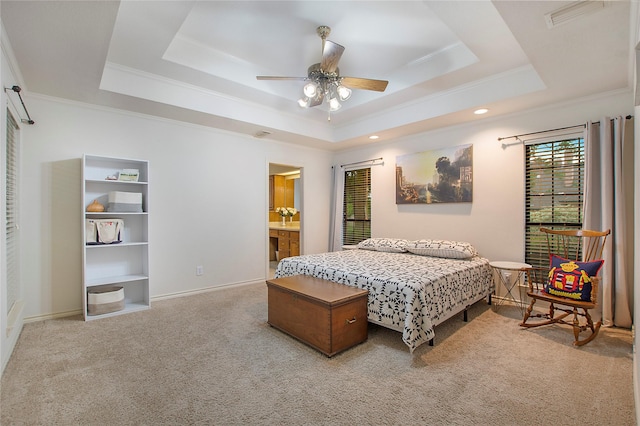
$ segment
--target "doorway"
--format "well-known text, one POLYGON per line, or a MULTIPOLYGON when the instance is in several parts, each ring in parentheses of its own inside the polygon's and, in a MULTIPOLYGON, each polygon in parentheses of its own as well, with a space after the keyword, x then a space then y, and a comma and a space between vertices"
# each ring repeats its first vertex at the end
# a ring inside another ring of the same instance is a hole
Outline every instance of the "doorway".
POLYGON ((302 178, 303 170, 301 166, 288 165, 275 163, 269 163, 268 172, 268 195, 269 201, 268 205, 267 260, 267 278, 273 278, 278 264, 281 259, 301 254, 302 240, 302 209, 303 203, 302 178))

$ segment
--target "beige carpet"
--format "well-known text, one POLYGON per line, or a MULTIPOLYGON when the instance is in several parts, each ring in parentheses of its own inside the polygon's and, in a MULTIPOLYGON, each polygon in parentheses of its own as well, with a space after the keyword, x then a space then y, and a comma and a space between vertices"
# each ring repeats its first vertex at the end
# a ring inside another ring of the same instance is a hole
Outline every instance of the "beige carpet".
POLYGON ((455 317, 437 328, 435 347, 421 346, 411 355, 398 333, 370 324, 368 341, 330 359, 267 325, 266 285, 252 285, 154 303, 149 311, 89 322, 78 317, 27 324, 1 381, 1 425, 169 425, 191 424, 356 425, 510 425, 531 424, 634 425, 635 419, 632 379, 632 348, 630 331, 606 328, 597 339, 581 349, 573 347, 570 329, 555 327, 527 331, 517 327, 516 310, 506 306, 496 313, 482 301, 470 310, 468 324, 455 317))

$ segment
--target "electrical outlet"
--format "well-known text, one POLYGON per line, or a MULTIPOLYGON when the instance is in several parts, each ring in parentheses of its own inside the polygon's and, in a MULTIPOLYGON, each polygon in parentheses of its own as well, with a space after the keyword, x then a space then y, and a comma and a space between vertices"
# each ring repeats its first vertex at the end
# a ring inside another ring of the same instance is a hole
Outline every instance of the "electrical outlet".
POLYGON ((199 276, 203 275, 204 271, 203 272, 203 267, 202 265, 198 265, 197 267, 196 265, 196 275, 199 276))

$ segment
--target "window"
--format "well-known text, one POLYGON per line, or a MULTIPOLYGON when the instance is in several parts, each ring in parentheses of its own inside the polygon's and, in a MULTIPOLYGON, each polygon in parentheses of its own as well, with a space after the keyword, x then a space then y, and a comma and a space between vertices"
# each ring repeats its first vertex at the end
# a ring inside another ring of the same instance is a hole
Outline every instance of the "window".
POLYGON ((365 169, 349 170, 345 171, 344 182, 343 219, 343 244, 348 245, 354 245, 365 239, 370 238, 371 234, 371 168, 363 168, 365 169))
POLYGON ((525 210, 525 261, 535 267, 548 267, 549 263, 546 238, 539 230, 540 226, 555 229, 581 229, 583 217, 584 171, 584 140, 581 136, 569 139, 526 145, 525 150, 526 171, 525 210))
POLYGON ((16 121, 7 109, 6 134, 6 158, 5 171, 6 191, 5 195, 6 215, 6 226, 5 230, 6 248, 6 275, 7 291, 6 306, 7 312, 10 312, 15 302, 20 298, 18 228, 18 208, 19 204, 18 169, 19 160, 18 155, 18 126, 16 121))

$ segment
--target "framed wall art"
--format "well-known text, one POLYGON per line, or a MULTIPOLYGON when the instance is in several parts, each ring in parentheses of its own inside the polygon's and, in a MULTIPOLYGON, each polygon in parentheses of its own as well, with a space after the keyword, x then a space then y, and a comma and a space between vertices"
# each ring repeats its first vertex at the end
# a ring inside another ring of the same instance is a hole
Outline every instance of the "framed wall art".
POLYGON ((400 156, 396 157, 396 204, 423 204, 472 202, 473 188, 473 156, 472 145, 468 144, 400 156))

